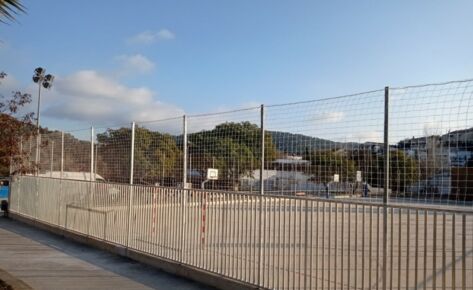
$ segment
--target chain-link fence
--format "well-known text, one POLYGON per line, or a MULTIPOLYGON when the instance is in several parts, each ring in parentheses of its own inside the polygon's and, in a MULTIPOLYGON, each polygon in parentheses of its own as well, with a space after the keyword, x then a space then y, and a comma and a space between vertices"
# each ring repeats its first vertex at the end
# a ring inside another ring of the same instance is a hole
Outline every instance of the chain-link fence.
POLYGON ((57 131, 41 134, 37 143, 34 139, 22 141, 23 153, 30 156, 29 160, 38 164, 37 174, 50 177, 174 187, 201 188, 239 192, 338 198, 362 199, 382 202, 386 192, 392 202, 406 202, 444 203, 460 205, 470 204, 473 199, 473 124, 470 111, 473 107, 473 80, 439 84, 385 89, 345 96, 295 103, 264 106, 219 113, 184 116, 150 122, 137 122, 129 125, 64 132, 57 131), (40 144, 39 156, 36 156, 36 144, 40 144))

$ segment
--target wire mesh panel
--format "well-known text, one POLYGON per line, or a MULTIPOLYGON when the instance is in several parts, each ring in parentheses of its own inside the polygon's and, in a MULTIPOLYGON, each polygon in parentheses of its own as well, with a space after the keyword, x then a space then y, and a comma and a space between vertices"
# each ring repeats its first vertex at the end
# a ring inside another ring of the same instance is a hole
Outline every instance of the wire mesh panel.
POLYGON ((96 141, 94 145, 94 163, 93 165, 94 177, 100 180, 105 180, 118 183, 130 183, 130 173, 131 143, 132 131, 131 124, 127 124, 127 125, 95 129, 96 137, 96 141))
POLYGON ((383 176, 383 136, 384 94, 382 90, 348 96, 298 103, 269 106, 265 107, 265 123, 266 129, 272 139, 272 144, 276 151, 275 158, 266 158, 264 177, 265 181, 265 191, 277 194, 291 195, 344 196, 348 197, 361 196, 376 198, 382 194, 383 176))
POLYGON ((56 178, 60 178, 62 150, 62 132, 57 131, 39 135, 40 152, 38 160, 39 170, 38 172, 40 176, 51 177, 56 178))
POLYGON ((391 172, 390 186, 392 199, 406 199, 424 202, 440 202, 460 204, 473 201, 473 186, 471 182, 473 174, 473 122, 471 111, 473 107, 473 80, 440 84, 390 89, 390 130, 391 172))
POLYGON ((135 134, 134 161, 134 184, 143 184, 163 186, 176 187, 182 183, 183 177, 183 117, 149 122, 140 122, 136 123, 135 134))
POLYGON ((66 132, 64 135, 63 170, 63 179, 90 180, 91 148, 91 129, 84 129, 82 130, 78 130, 66 132))
POLYGON ((188 180, 194 188, 204 187, 213 189, 240 190, 257 192, 257 187, 254 183, 259 174, 261 150, 260 107, 229 112, 192 116, 188 118, 187 166, 188 180), (212 180, 207 174, 207 168, 218 169, 218 180, 212 180))
POLYGON ((37 139, 36 135, 24 135, 17 141, 19 142, 18 147, 18 156, 15 156, 13 160, 14 164, 13 165, 12 172, 15 174, 19 173, 20 174, 26 174, 36 172, 37 168, 36 164, 37 146, 39 140, 37 139))

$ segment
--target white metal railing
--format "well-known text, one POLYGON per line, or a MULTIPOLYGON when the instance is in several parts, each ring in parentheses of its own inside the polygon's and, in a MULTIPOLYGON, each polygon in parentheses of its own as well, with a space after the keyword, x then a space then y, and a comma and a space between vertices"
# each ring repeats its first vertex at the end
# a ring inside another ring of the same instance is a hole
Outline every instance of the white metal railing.
POLYGON ((275 289, 473 289, 473 212, 463 209, 422 207, 411 205, 393 205, 300 197, 291 197, 210 191, 66 180, 28 176, 17 176, 12 183, 10 203, 12 212, 71 231, 76 232, 156 256, 161 257, 261 287, 275 289))

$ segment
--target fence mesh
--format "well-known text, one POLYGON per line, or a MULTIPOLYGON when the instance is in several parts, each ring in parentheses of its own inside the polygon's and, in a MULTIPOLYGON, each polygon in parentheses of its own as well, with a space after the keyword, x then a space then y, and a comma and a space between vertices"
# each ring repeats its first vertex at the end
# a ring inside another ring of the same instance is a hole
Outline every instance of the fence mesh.
POLYGON ((266 159, 266 168, 265 173, 266 191, 282 194, 293 194, 333 196, 360 196, 363 192, 363 182, 370 185, 372 197, 382 194, 383 175, 382 166, 384 99, 384 91, 380 90, 356 95, 283 105, 270 106, 266 108, 266 127, 277 152, 275 159, 266 159))
POLYGON ((134 183, 138 184, 168 186, 177 186, 181 184, 183 179, 183 117, 150 122, 137 122, 135 129, 134 166, 134 183))
POLYGON ((389 129, 391 153, 391 195, 392 199, 401 198, 407 198, 413 200, 430 202, 435 201, 445 201, 449 203, 463 203, 473 200, 473 186, 471 182, 473 174, 473 121, 470 111, 472 107, 473 81, 466 81, 424 86, 391 89, 390 94, 390 125, 389 129))
MULTIPOLYGON (((187 158, 188 172, 188 179, 192 186, 198 188, 202 187, 216 189, 252 191, 258 187, 253 188, 252 183, 259 178, 259 172, 261 156, 260 108, 251 108, 231 112, 193 116, 189 117, 187 125, 188 129, 188 154, 187 158), (218 169, 218 180, 208 180, 212 177, 207 176, 207 168, 218 169)), ((266 148, 267 152, 272 149, 266 148)))
POLYGON ((121 183, 129 183, 130 180, 131 150, 132 131, 130 123, 126 125, 95 129, 94 154, 94 166, 95 178, 112 182, 121 183))
MULTIPOLYGON (((40 135, 39 174, 58 178, 63 170, 63 178, 86 180, 94 179, 120 183, 129 183, 132 170, 135 184, 178 187, 187 179, 187 188, 201 188, 241 192, 258 193, 261 185, 260 176, 263 170, 264 193, 283 195, 303 195, 317 197, 362 199, 381 202, 384 192, 384 171, 387 158, 384 141, 385 90, 376 91, 304 102, 250 108, 220 113, 196 115, 149 122, 136 122, 133 165, 131 169, 132 124, 94 129, 92 146, 90 129, 65 132, 63 141, 61 132, 50 132, 40 135), (209 176, 208 168, 219 170, 215 180, 209 176), (262 143, 264 144, 264 166, 262 162, 262 143), (262 125, 265 132, 262 140, 262 125)), ((393 202, 440 202, 450 204, 470 204, 473 199, 473 124, 470 111, 473 107, 473 80, 389 89, 389 196, 393 202)), ((32 165, 36 160, 36 137, 22 140, 22 148, 32 165)))

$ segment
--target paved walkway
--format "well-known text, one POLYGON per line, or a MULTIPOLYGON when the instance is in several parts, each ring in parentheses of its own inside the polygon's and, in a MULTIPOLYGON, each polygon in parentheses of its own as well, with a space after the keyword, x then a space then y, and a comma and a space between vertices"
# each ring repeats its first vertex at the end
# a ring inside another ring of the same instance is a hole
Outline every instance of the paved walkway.
POLYGON ((184 289, 188 290, 207 289, 211 288, 171 275, 128 259, 86 246, 40 230, 15 221, 10 220, 0 217, 0 278, 5 277, 10 281, 15 279, 20 288, 27 288, 20 286, 25 284, 34 289, 128 289, 138 290, 143 289, 184 289))

